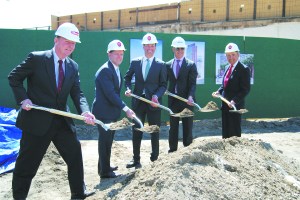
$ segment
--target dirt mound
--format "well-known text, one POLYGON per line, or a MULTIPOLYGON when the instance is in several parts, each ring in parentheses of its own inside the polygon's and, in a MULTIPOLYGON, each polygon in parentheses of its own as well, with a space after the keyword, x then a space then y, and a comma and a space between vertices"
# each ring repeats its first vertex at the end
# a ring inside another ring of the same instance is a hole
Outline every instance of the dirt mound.
MULTIPOLYGON (((145 134, 141 147, 141 162, 143 166, 140 170, 128 169, 125 166, 132 157, 131 128, 116 131, 115 140, 113 144, 111 160, 113 165, 119 166, 118 172, 123 175, 114 179, 100 179, 97 172, 98 154, 98 132, 96 126, 77 125, 78 136, 81 141, 85 172, 85 180, 88 189, 95 189, 97 194, 87 199, 92 200, 107 199, 111 200, 120 199, 146 199, 180 200, 185 199, 228 199, 232 200, 243 199, 299 199, 300 193, 300 161, 299 156, 300 134, 300 118, 289 118, 285 119, 245 119, 242 123, 242 138, 221 139, 221 119, 216 119, 195 121, 193 131, 195 139, 189 147, 183 147, 182 141, 179 141, 179 147, 178 151, 168 154, 168 134, 169 126, 160 126, 160 152, 159 159, 154 162, 150 162, 151 145, 150 134, 145 134)), ((27 199, 36 200, 68 199, 70 196, 66 165, 57 151, 53 144, 51 144, 32 183, 27 199)), ((0 187, 0 199, 12 199, 11 186, 12 173, 8 173, 1 176, 0 187)))
POLYGON ((211 101, 207 103, 207 105, 200 110, 203 112, 209 112, 219 110, 219 109, 216 103, 212 101, 211 101))
POLYGON ((181 149, 177 152, 160 157, 158 161, 139 170, 131 177, 131 180, 126 180, 121 190, 110 191, 106 199, 212 199, 297 199, 300 194, 300 175, 300 170, 299 166, 285 160, 274 150, 270 144, 260 141, 250 140, 243 138, 232 138, 224 140, 220 139, 211 139, 203 140, 199 138, 191 146, 181 149))
POLYGON ((113 130, 119 130, 130 127, 134 124, 132 123, 125 117, 123 119, 118 121, 111 124, 110 125, 110 129, 113 130))
POLYGON ((171 116, 177 117, 181 117, 181 118, 185 117, 189 117, 194 116, 194 113, 190 110, 187 108, 186 108, 179 113, 174 114, 171 116))

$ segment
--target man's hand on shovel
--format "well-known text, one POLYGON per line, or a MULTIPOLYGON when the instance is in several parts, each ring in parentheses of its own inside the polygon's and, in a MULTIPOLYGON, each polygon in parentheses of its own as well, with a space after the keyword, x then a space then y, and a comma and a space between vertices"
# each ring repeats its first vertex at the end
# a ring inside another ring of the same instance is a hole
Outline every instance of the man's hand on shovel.
POLYGON ((194 101, 192 96, 189 96, 188 99, 187 104, 191 106, 194 106, 194 101))
POLYGON ((159 103, 158 98, 156 95, 153 95, 151 101, 154 103, 151 103, 151 106, 154 107, 158 107, 159 103))
POLYGON ((131 119, 132 119, 136 116, 135 112, 130 109, 129 108, 126 112, 127 117, 131 119))
POLYGON ((85 117, 84 120, 85 123, 91 125, 95 125, 95 118, 96 120, 95 116, 90 112, 88 111, 83 113, 80 115, 85 117))
POLYGON ((131 91, 128 87, 127 90, 125 92, 125 96, 130 97, 131 97, 131 91))
POLYGON ((230 108, 235 108, 235 103, 232 99, 229 103, 227 103, 230 108))
POLYGON ((31 100, 30 99, 26 99, 22 101, 22 106, 21 104, 22 109, 26 110, 27 111, 31 110, 31 107, 29 106, 33 105, 31 100))

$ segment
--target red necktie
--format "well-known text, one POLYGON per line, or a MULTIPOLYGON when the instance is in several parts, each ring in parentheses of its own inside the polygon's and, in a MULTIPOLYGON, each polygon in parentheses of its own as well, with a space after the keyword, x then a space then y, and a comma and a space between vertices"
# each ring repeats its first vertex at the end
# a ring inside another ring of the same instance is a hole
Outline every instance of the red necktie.
POLYGON ((233 65, 231 65, 227 72, 227 73, 224 79, 224 87, 226 87, 229 80, 230 76, 232 72, 233 65))
POLYGON ((61 90, 64 78, 64 73, 62 65, 63 61, 61 60, 57 61, 59 62, 59 71, 58 82, 57 89, 59 93, 61 90))

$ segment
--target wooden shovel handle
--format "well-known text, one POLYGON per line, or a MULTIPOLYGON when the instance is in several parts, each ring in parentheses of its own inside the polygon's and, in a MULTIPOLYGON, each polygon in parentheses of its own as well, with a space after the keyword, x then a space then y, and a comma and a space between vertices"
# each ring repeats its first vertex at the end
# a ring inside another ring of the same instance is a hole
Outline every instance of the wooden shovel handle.
MULTIPOLYGON (((59 115, 72 118, 84 121, 85 119, 85 117, 80 115, 75 114, 63 111, 55 109, 43 107, 42 106, 32 105, 27 104, 26 106, 30 108, 31 108, 44 111, 59 115)), ((100 125, 106 130, 110 129, 109 128, 109 127, 99 120, 95 119, 94 121, 95 123, 100 125)))
MULTIPOLYGON (((178 99, 187 103, 188 101, 189 100, 182 97, 172 93, 168 91, 166 91, 165 94, 173 97, 178 99)), ((197 104, 193 102, 194 107, 195 105, 200 111, 201 109, 201 107, 197 104)))
POLYGON ((218 95, 218 99, 219 98, 223 101, 229 105, 231 105, 235 111, 237 110, 235 106, 235 105, 232 104, 226 99, 222 96, 220 95, 218 95))
POLYGON ((130 95, 133 97, 143 101, 150 104, 154 104, 163 109, 168 111, 171 115, 174 114, 171 109, 168 108, 160 104, 156 103, 153 102, 147 99, 131 93, 130 95))

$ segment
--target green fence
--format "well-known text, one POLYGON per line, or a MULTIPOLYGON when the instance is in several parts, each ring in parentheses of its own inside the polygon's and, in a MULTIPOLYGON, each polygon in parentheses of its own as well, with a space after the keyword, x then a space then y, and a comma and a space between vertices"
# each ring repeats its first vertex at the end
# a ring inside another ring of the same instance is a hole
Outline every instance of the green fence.
MULTIPOLYGON (((220 100, 211 98, 211 93, 220 86, 215 83, 216 57, 216 53, 223 53, 227 43, 234 42, 240 47, 241 53, 248 54, 254 54, 254 83, 246 100, 246 108, 250 111, 242 117, 249 118, 263 118, 294 117, 299 116, 300 109, 297 105, 300 101, 299 87, 300 79, 300 70, 299 57, 300 41, 296 40, 252 37, 228 36, 217 36, 180 34, 187 41, 197 41, 205 43, 205 60, 204 67, 205 77, 204 84, 197 85, 197 102, 200 106, 204 106, 208 101, 214 101, 220 105, 220 100)), ((82 43, 77 45, 72 57, 79 64, 82 89, 87 97, 91 106, 94 96, 94 75, 97 70, 107 59, 106 49, 109 42, 114 39, 120 39, 124 44, 127 50, 125 54, 123 62, 120 68, 123 76, 130 65, 130 39, 141 39, 145 33, 139 32, 134 33, 130 32, 82 32, 80 36, 82 43)), ((0 76, 1 93, 0 102, 0 106, 18 108, 8 83, 7 76, 12 69, 25 59, 29 52, 39 50, 43 50, 52 48, 54 43, 54 31, 38 30, 10 30, 4 29, 0 31, 0 38, 1 44, 0 53, 1 57, 0 62, 1 71, 0 76)), ((178 36, 178 34, 170 34, 156 33, 157 38, 163 41, 163 61, 169 61, 173 56, 170 45, 174 37, 178 36)), ((195 119, 216 118, 220 118, 220 111, 209 113, 203 113, 199 112, 195 115, 195 119)), ((167 112, 163 111, 163 121, 168 121, 169 117, 167 112)), ((130 105, 130 98, 123 96, 124 88, 122 94, 122 99, 130 105)), ((167 97, 164 97, 164 105, 167 105, 167 97)), ((70 102, 71 109, 74 110, 70 102)))

